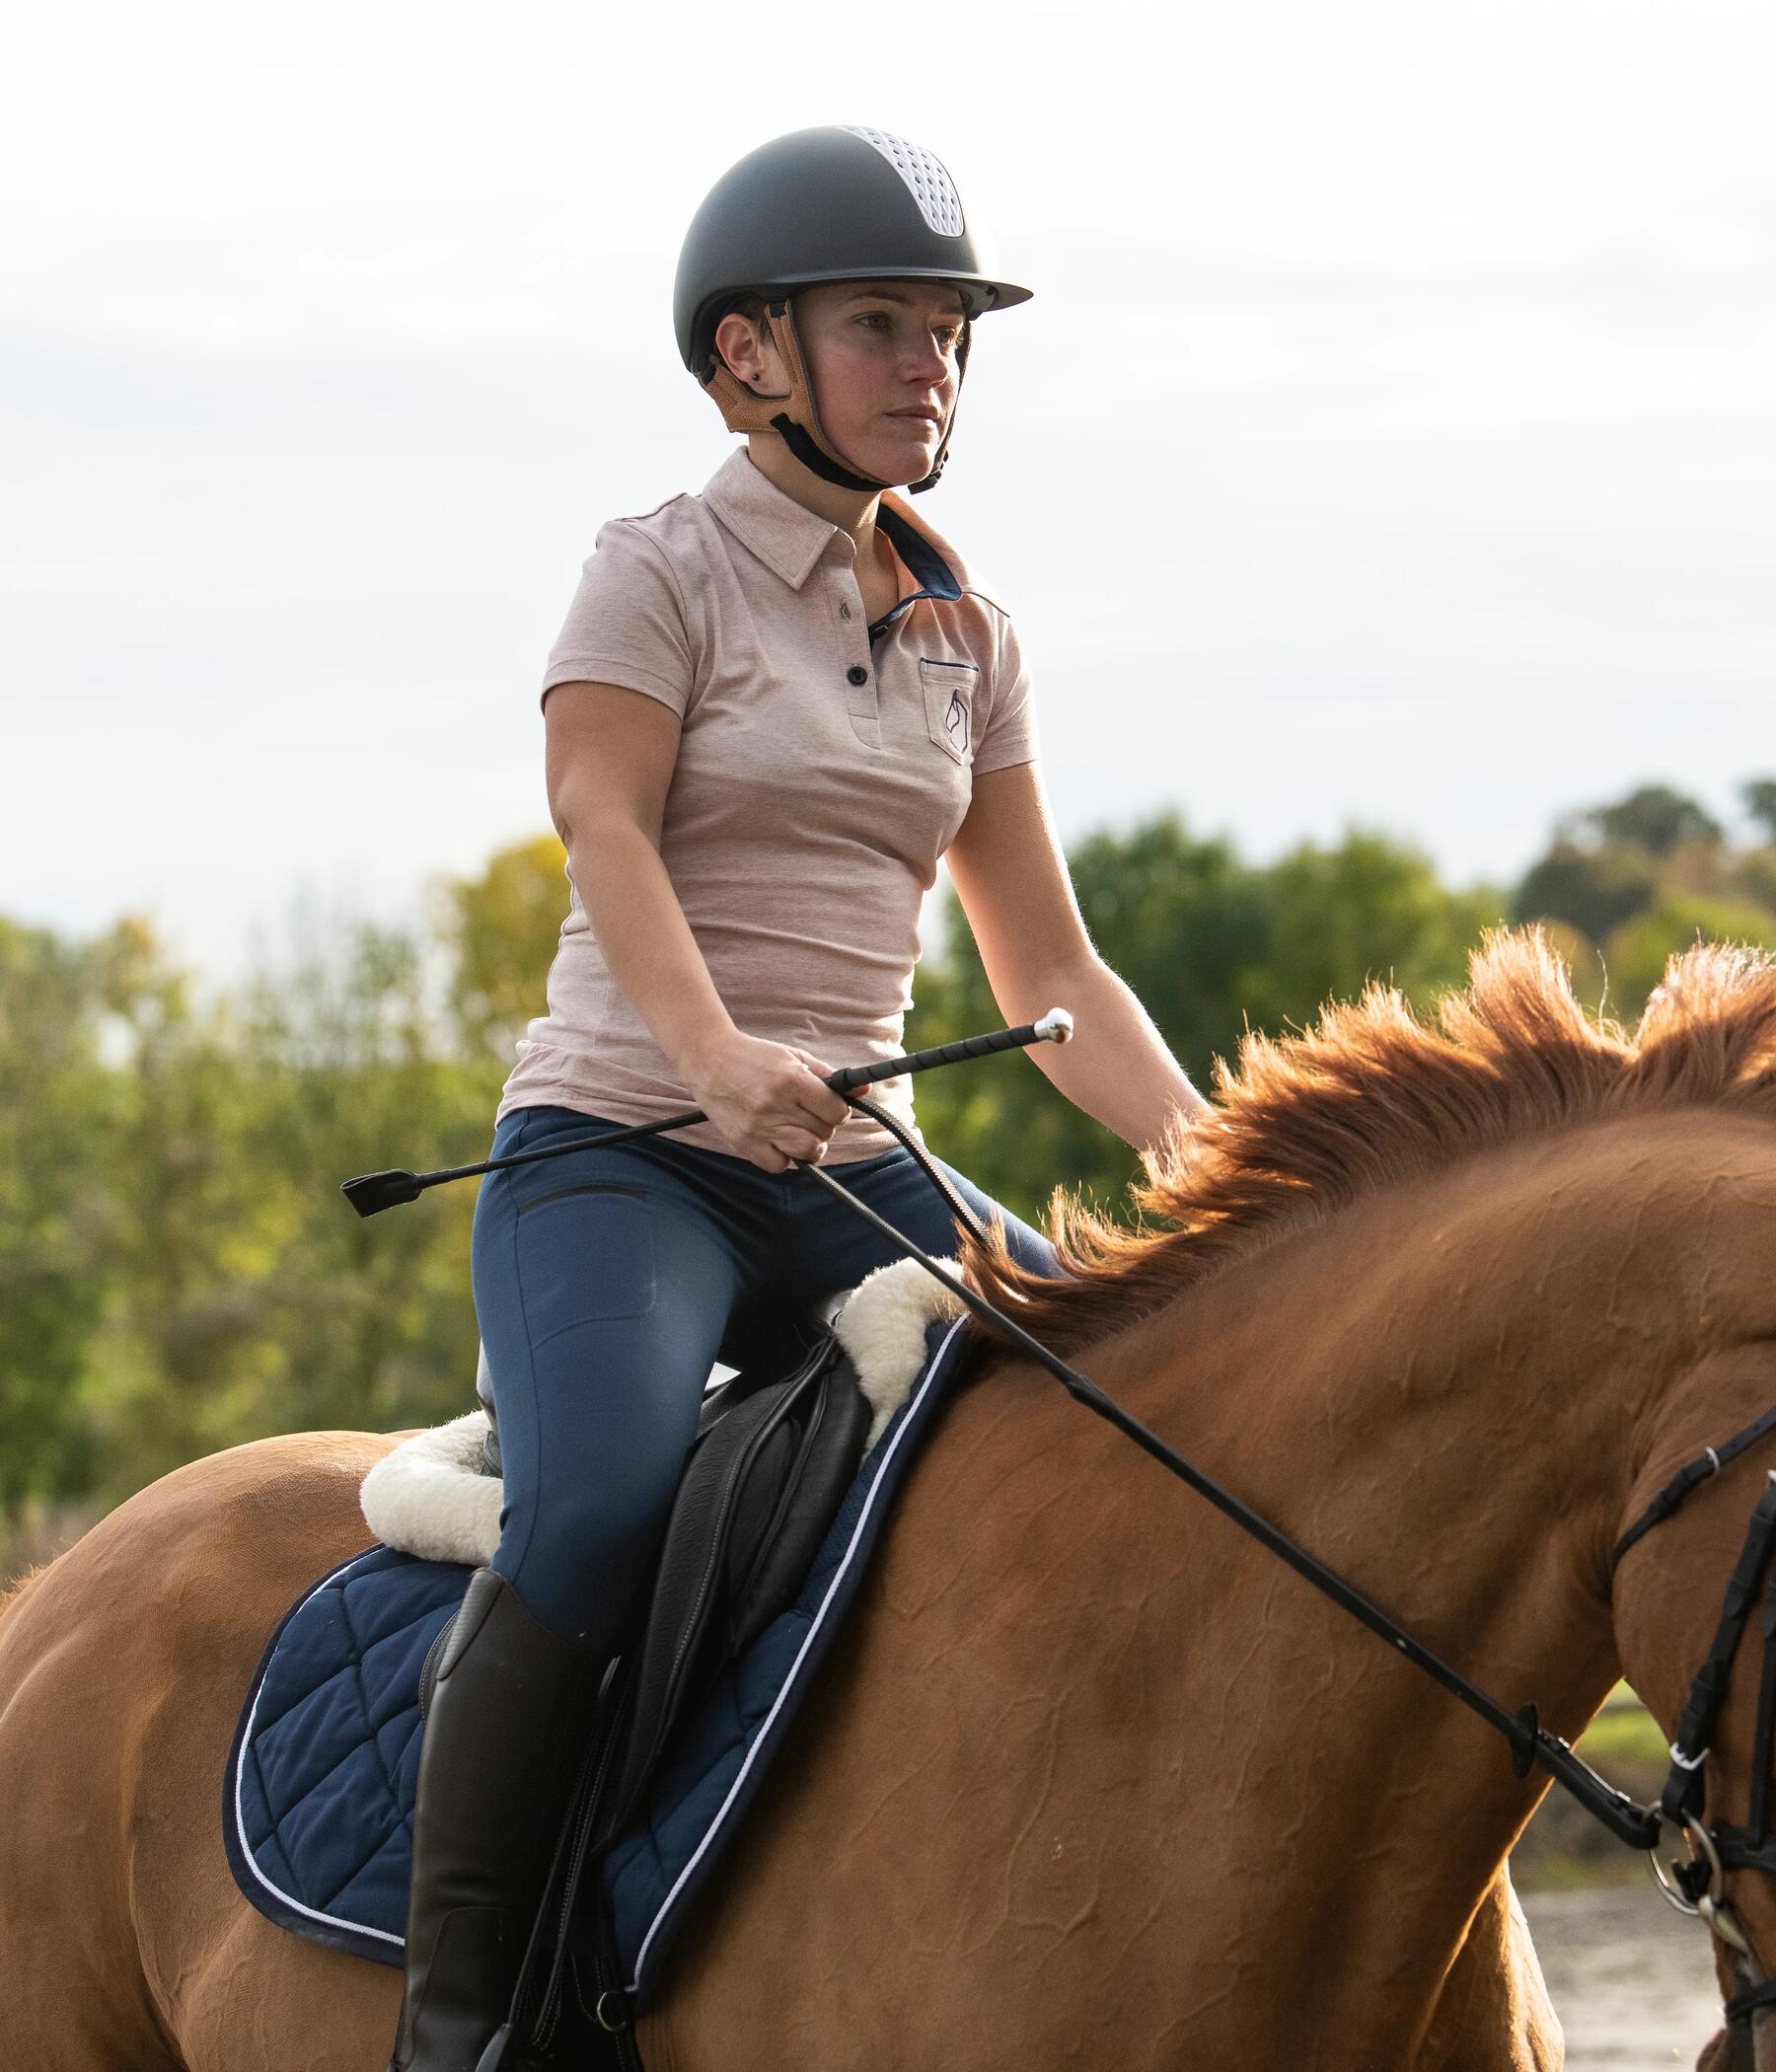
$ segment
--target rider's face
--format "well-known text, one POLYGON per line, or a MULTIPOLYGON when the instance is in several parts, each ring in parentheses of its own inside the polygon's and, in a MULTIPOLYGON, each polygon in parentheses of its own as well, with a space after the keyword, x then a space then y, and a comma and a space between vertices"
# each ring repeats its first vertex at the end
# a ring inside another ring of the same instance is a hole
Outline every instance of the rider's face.
POLYGON ((826 435, 859 474, 902 485, 923 479, 934 461, 956 391, 964 305, 954 288, 910 280, 824 284, 798 291, 793 304, 796 327, 826 435))

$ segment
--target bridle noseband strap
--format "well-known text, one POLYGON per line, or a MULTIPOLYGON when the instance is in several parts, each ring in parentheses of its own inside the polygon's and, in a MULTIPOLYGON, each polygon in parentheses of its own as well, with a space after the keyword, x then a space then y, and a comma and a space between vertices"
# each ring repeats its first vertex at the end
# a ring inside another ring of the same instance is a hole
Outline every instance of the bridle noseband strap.
POLYGON ((1771 1478, 1754 1513, 1738 1562, 1728 1585, 1722 1615, 1708 1656, 1695 1675, 1671 1749, 1672 1764, 1660 1804, 1665 1818, 1680 1826, 1687 1817, 1700 1816, 1705 1793, 1704 1768, 1726 1695, 1732 1666, 1776 1539, 1776 1478, 1771 1478))
MULTIPOLYGON (((1671 1750, 1671 1766, 1660 1800, 1660 1813, 1690 1837, 1691 1861, 1672 1863, 1669 1881, 1654 1872, 1672 1904, 1704 1916, 1715 1935, 1758 1968, 1748 1941, 1723 1896, 1726 1872, 1748 1869, 1776 1875, 1776 1840, 1769 1828, 1770 1773, 1776 1739, 1776 1472, 1769 1474, 1731 1578, 1712 1647, 1694 1677, 1671 1750), (1761 1588, 1763 1653, 1752 1745, 1746 1825, 1705 1824, 1706 1770, 1736 1658, 1761 1588)), ((1679 1509, 1691 1491, 1776 1426, 1775 1407, 1722 1445, 1685 1464, 1616 1546, 1612 1567, 1647 1531, 1679 1509)), ((1753 2015, 1776 2004, 1776 1980, 1757 1980, 1725 2002, 1726 2021, 1735 2040, 1734 2064, 1747 2064, 1753 2015)))
POLYGON ((1730 2024, 1748 2019, 1751 2014, 1763 2008, 1776 2006, 1776 1979, 1770 1979, 1747 1988, 1727 2001, 1724 2012, 1730 2024))
POLYGON ((1710 1447, 1686 1464, 1664 1487, 1616 1544, 1611 1555, 1612 1571, 1640 1538, 1678 1510, 1693 1490, 1776 1428, 1776 1405, 1718 1447, 1710 1447))

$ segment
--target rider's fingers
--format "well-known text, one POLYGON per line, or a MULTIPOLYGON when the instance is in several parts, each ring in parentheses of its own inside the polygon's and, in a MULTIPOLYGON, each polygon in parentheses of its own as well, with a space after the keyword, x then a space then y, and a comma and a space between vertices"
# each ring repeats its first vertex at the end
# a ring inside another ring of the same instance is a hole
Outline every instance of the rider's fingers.
POLYGON ((798 1087, 801 1105, 820 1122, 830 1128, 843 1121, 850 1112, 849 1106, 842 1097, 823 1083, 836 1069, 798 1047, 790 1046, 794 1054, 822 1083, 818 1090, 802 1081, 798 1087))
POLYGON ((798 1130, 789 1130, 776 1140, 776 1148, 790 1161, 818 1162, 824 1158, 829 1147, 825 1140, 798 1130))

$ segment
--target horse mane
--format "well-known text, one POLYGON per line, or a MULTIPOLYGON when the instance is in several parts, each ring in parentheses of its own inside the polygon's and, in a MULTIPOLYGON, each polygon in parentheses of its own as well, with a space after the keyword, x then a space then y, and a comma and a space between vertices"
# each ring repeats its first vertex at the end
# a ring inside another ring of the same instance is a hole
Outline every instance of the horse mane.
POLYGON ((996 1226, 987 1245, 965 1233, 960 1262, 966 1284, 1002 1307, 1063 1358, 1152 1312, 1228 1264, 1387 1187, 1544 1131, 1635 1112, 1713 1104, 1760 1105, 1776 1117, 1776 958, 1743 948, 1702 943, 1673 959, 1632 1033, 1580 1005, 1563 961, 1538 928, 1488 930, 1471 956, 1468 988, 1443 998, 1432 1020, 1421 1019, 1398 989, 1370 983, 1357 1002, 1328 1004, 1312 1028, 1280 1041, 1252 1032, 1241 1043, 1236 1071, 1216 1060, 1218 1113, 1199 1130, 1180 1125, 1143 1157, 1147 1179, 1130 1187, 1142 1226, 1121 1225, 1057 1186, 1048 1207, 1048 1231, 1069 1280, 1044 1279, 1016 1265, 996 1226))
POLYGON ((34 1568, 7 1585, 0 1585, 0 1619, 4 1617, 38 1580, 46 1571, 49 1564, 45 1563, 34 1568))

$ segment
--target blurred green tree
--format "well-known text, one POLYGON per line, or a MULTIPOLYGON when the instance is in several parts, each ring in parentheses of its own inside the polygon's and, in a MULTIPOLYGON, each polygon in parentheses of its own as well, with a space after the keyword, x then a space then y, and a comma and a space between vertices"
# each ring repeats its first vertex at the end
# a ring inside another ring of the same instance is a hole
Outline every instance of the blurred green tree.
POLYGON ((570 903, 565 849, 553 833, 497 851, 478 877, 441 880, 432 893, 433 925, 450 959, 449 1006, 466 1053, 493 1056, 509 1066, 527 1020, 546 1013, 546 980, 570 903))
POLYGON ((89 1346, 106 1310, 115 1221, 107 1195, 108 1135, 117 1086, 100 1059, 100 1032, 108 1007, 127 1002, 137 924, 121 923, 107 941, 81 948, 47 930, 0 918, 0 1517, 33 1503, 86 1494, 100 1471, 99 1445, 82 1388, 89 1346))
POLYGON ((1512 897, 1512 918, 1519 923, 1543 920, 1563 922, 1595 942, 1655 904, 1659 890, 1658 870, 1647 852, 1623 842, 1588 849, 1569 841, 1559 841, 1529 869, 1512 897))
POLYGON ((1776 778, 1765 777, 1745 781, 1740 788, 1741 802, 1747 815, 1762 830, 1768 842, 1776 845, 1776 778))
MULTIPOLYGON (((1308 1023, 1326 998, 1356 994, 1370 977, 1395 983, 1422 1003, 1465 980, 1467 947, 1504 913, 1504 894, 1485 888, 1450 894, 1422 853, 1375 834, 1355 830, 1333 848, 1302 845, 1269 867, 1244 865, 1223 840, 1193 838, 1175 813, 1165 813, 1127 832, 1088 836, 1069 857, 1082 915, 1099 953, 1136 993, 1187 1073, 1207 1090, 1217 1058, 1231 1062, 1248 1025, 1275 1034, 1308 1023)), ((932 1147, 1024 1217, 1037 1218, 1057 1183, 1080 1185, 1102 1208, 1128 1214, 1127 1188, 1142 1171, 1138 1154, 1062 1097, 1027 1056, 930 1075, 916 1088, 922 1128, 932 1147)), ((910 1044, 936 1043, 995 1024, 999 1014, 954 892, 945 900, 943 955, 935 968, 920 966, 910 1044)))
POLYGON ((1654 784, 1639 787, 1622 800, 1589 809, 1574 822, 1576 829, 1602 844, 1619 843, 1637 848, 1654 856, 1665 857, 1686 845, 1714 848, 1724 840, 1724 829, 1698 802, 1667 785, 1654 784))
POLYGON ((1726 890, 1731 897, 1756 905, 1769 914, 1776 914, 1776 846, 1768 846, 1741 853, 1727 882, 1726 890))
POLYGON ((1613 931, 1603 946, 1612 1013, 1630 1021, 1637 1017, 1662 979, 1669 959, 1699 940, 1741 943, 1776 950, 1776 915, 1765 907, 1674 891, 1665 895, 1655 907, 1613 931))

